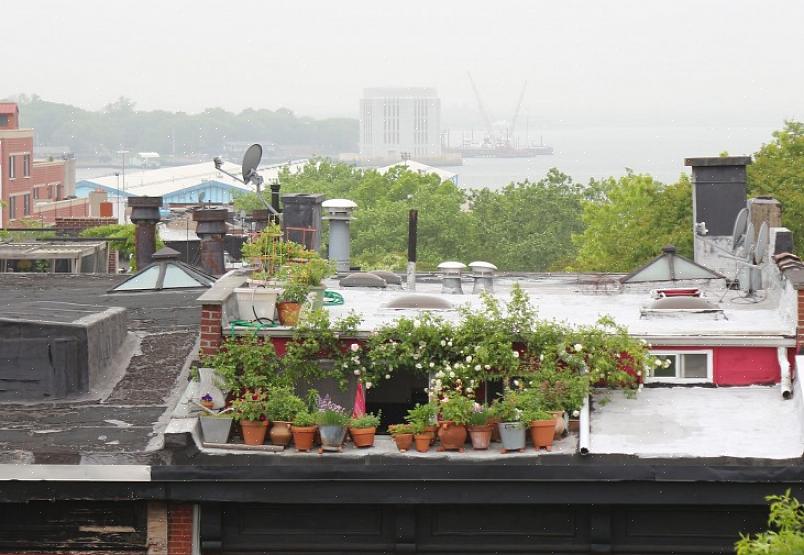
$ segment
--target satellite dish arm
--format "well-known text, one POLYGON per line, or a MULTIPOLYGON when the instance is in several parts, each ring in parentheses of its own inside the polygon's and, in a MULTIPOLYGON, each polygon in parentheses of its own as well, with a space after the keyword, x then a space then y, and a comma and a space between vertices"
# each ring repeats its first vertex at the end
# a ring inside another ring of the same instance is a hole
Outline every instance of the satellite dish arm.
POLYGON ((271 206, 260 192, 260 187, 264 182, 263 178, 253 171, 246 181, 242 178, 225 170, 221 167, 217 167, 218 171, 247 186, 251 182, 255 183, 257 190, 257 196, 265 207, 274 215, 279 216, 280 214, 271 206))

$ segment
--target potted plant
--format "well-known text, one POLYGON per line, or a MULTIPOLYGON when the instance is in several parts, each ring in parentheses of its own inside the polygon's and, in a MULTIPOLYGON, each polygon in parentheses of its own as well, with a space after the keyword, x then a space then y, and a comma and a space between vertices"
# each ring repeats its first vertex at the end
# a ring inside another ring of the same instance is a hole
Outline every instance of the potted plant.
POLYGON ((421 434, 429 432, 430 444, 434 443, 437 427, 435 424, 438 410, 435 404, 430 403, 424 404, 417 404, 413 409, 409 409, 404 419, 409 423, 415 425, 419 424, 422 430, 421 434))
POLYGON ((318 425, 322 443, 321 452, 326 450, 331 451, 340 451, 346 434, 346 428, 350 420, 349 416, 343 407, 333 402, 328 395, 318 400, 318 411, 315 416, 318 425))
POLYGON ((248 321, 274 320, 276 307, 276 301, 279 290, 270 284, 283 264, 283 260, 281 235, 281 227, 277 224, 271 224, 241 247, 241 252, 244 258, 250 262, 253 268, 252 277, 249 281, 249 287, 237 287, 234 291, 237 301, 239 319, 248 321))
POLYGON ((334 265, 332 261, 323 259, 316 253, 312 251, 305 251, 308 255, 304 263, 291 265, 290 278, 293 280, 308 286, 308 290, 312 293, 312 303, 313 309, 320 309, 323 305, 325 288, 322 284, 323 280, 334 272, 334 265))
POLYGON ((532 442, 535 449, 537 450, 543 447, 548 451, 551 451, 555 430, 555 423, 554 416, 549 412, 540 408, 532 408, 524 411, 523 420, 529 423, 529 428, 532 442))
POLYGON ((475 403, 467 425, 467 430, 474 450, 484 450, 488 449, 492 435, 491 413, 486 406, 475 403))
POLYGON ((315 439, 317 428, 315 415, 303 409, 301 412, 297 413, 293 419, 291 430, 293 436, 293 440, 297 451, 301 451, 308 452, 312 447, 315 439))
POLYGON ((512 451, 524 451, 526 435, 526 426, 522 419, 522 412, 517 406, 513 394, 509 390, 503 399, 496 401, 493 408, 495 416, 499 419, 498 428, 503 446, 500 452, 505 453, 512 451))
POLYGON ((376 429, 380 425, 381 417, 381 410, 375 415, 368 412, 362 416, 352 418, 349 424, 349 432, 355 447, 373 447, 376 429))
MULTIPOLYGON (((388 430, 395 442, 400 452, 406 452, 411 446, 413 442, 413 438, 414 426, 410 424, 397 424, 388 426, 388 430)), ((428 440, 428 448, 429 446, 429 438, 428 440)))
POLYGON ((269 389, 268 399, 266 403, 266 416, 272 423, 269 434, 272 444, 286 446, 290 443, 292 436, 291 426, 294 419, 298 413, 305 411, 306 407, 305 403, 296 395, 291 387, 285 386, 274 386, 269 389))
POLYGON ((442 401, 439 408, 439 412, 441 419, 438 428, 438 435, 441 442, 440 450, 457 450, 462 452, 467 436, 466 424, 468 423, 472 414, 473 406, 473 400, 458 394, 449 394, 442 401))
POLYGON ((434 433, 429 425, 419 421, 411 422, 413 430, 413 435, 416 451, 423 453, 429 451, 432 440, 433 442, 434 433))
POLYGON ((220 412, 208 411, 199 416, 203 439, 205 443, 225 444, 228 440, 233 419, 232 415, 228 412, 220 412))
POLYGON ((206 409, 214 409, 214 401, 212 395, 209 393, 205 393, 200 399, 200 405, 206 409))
POLYGON ((264 393, 257 391, 247 391, 242 396, 232 401, 232 417, 240 423, 244 443, 248 445, 263 445, 269 422, 266 415, 266 399, 264 393))
POLYGON ((309 292, 309 287, 302 283, 290 280, 286 283, 277 300, 277 307, 280 323, 285 326, 293 326, 297 325, 302 306, 306 300, 309 292))

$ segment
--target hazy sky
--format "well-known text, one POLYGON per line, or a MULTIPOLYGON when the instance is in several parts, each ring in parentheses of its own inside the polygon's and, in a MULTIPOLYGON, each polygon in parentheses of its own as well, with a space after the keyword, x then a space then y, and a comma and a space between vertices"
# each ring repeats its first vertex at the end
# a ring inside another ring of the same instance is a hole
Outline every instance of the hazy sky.
POLYGON ((524 80, 529 81, 522 112, 542 122, 578 124, 687 123, 781 126, 783 118, 804 118, 804 2, 798 1, 536 1, 298 1, 179 1, 117 0, 43 1, 30 0, 2 5, 0 97, 21 93, 36 93, 47 99, 96 109, 122 95, 132 98, 139 108, 196 111, 216 105, 229 110, 288 107, 301 114, 357 116, 358 99, 364 86, 436 86, 441 97, 447 122, 476 114, 476 105, 466 73, 470 70, 494 119, 509 119, 524 80))

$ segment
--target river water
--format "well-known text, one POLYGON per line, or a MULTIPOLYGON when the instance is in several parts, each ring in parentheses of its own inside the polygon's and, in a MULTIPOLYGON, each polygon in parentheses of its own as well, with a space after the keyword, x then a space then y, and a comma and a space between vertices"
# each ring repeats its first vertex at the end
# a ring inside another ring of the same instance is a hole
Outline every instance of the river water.
MULTIPOLYGON (((690 171, 682 164, 686 157, 717 156, 725 150, 731 155, 750 155, 772 139, 771 133, 783 125, 759 127, 596 127, 544 129, 540 133, 545 143, 554 147, 554 155, 512 159, 490 158, 465 158, 462 166, 443 168, 459 174, 459 185, 463 188, 499 188, 513 181, 538 180, 552 167, 557 168, 577 181, 586 184, 589 179, 623 175, 628 167, 638 173, 647 173, 664 183, 675 182, 681 173, 690 171)), ((460 133, 451 133, 451 145, 460 144, 460 133)))

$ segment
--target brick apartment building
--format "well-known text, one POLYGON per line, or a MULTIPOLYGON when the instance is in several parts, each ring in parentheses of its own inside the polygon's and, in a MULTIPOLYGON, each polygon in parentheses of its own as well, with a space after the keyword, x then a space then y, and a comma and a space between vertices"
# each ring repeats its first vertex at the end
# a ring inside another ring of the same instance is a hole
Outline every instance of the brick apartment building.
POLYGON ((0 212, 0 227, 13 226, 13 222, 29 218, 51 221, 57 214, 61 216, 82 216, 85 208, 78 209, 73 213, 56 201, 61 201, 71 194, 75 180, 70 178, 69 167, 73 161, 62 160, 34 160, 33 129, 19 128, 19 109, 16 103, 2 102, 0 106, 0 198, 2 205, 0 212))

